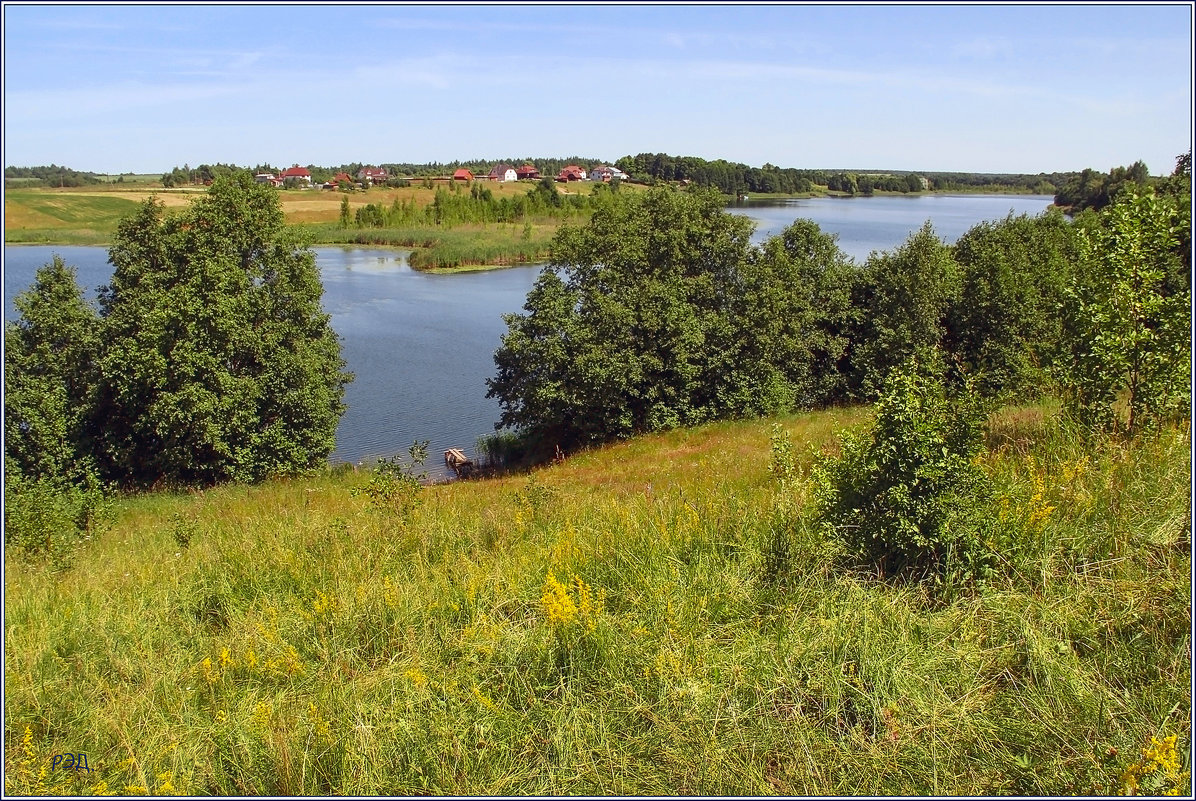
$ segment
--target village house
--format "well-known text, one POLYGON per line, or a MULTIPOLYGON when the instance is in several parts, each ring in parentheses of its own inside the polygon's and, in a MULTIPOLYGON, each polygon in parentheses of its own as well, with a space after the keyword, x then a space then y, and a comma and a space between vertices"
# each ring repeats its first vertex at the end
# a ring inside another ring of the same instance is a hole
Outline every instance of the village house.
POLYGON ((322 189, 334 190, 346 185, 350 188, 354 187, 355 182, 352 176, 344 172, 338 172, 334 177, 322 185, 322 189))
POLYGON ((625 173, 616 167, 601 165, 597 165, 589 172, 588 179, 594 181, 599 181, 608 182, 616 178, 620 180, 628 180, 629 176, 625 173))
POLYGON ((461 168, 456 170, 453 174, 453 180, 470 181, 474 181, 474 174, 468 169, 461 168))
POLYGON ((583 181, 587 180, 587 176, 586 172, 576 165, 568 165, 560 172, 556 178, 557 182, 576 181, 583 181))
POLYGON ((518 180, 518 175, 516 170, 512 166, 505 164, 498 164, 492 168, 487 179, 494 181, 514 181, 518 180))
POLYGON ((261 173, 255 175, 254 178, 255 182, 261 184, 269 184, 276 187, 281 187, 284 180, 272 173, 261 173))
POLYGON ((539 170, 532 165, 528 164, 521 167, 516 170, 517 180, 539 180, 541 177, 539 170))
POLYGON ((310 172, 305 168, 296 165, 285 170, 278 176, 284 184, 289 179, 294 179, 308 186, 312 185, 312 178, 310 172))
POLYGON ((381 184, 385 183, 390 178, 387 172, 384 168, 364 167, 357 172, 357 179, 370 185, 381 184))

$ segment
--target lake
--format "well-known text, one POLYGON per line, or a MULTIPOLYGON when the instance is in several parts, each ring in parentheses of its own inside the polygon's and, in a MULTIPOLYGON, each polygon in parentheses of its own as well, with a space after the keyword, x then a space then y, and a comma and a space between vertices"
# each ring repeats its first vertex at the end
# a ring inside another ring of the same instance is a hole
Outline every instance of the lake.
POLYGON ((1005 195, 935 194, 931 195, 888 195, 865 198, 820 197, 807 199, 756 200, 740 201, 728 210, 750 217, 758 224, 752 240, 757 243, 778 234, 796 219, 805 218, 815 222, 825 231, 838 234, 838 246, 860 264, 874 251, 888 251, 899 245, 927 221, 931 221, 937 235, 950 244, 979 222, 1004 219, 1008 214, 1037 216, 1053 203, 1053 197, 1042 195, 1005 195))
MULTIPOLYGON (((486 379, 494 374, 493 353, 506 329, 501 316, 518 311, 541 268, 537 266, 440 276, 411 271, 403 251, 357 248, 318 247, 315 252, 325 288, 324 304, 343 343, 345 359, 357 378, 346 388, 347 410, 340 423, 332 461, 357 462, 404 452, 414 440, 429 440, 428 474, 444 477, 443 451, 456 446, 475 456, 478 437, 492 432, 501 410, 496 400, 486 398, 486 379)), ((740 203, 730 210, 750 217, 758 223, 754 241, 776 234, 798 217, 813 219, 826 231, 836 233, 843 251, 861 263, 872 250, 892 250, 929 219, 940 237, 951 243, 979 221, 1002 219, 1009 213, 1037 215, 1053 201, 1049 196, 934 195, 908 197, 838 198, 740 203)), ((16 319, 13 297, 30 285, 37 269, 57 254, 75 268, 89 297, 112 276, 106 249, 95 247, 5 246, 3 264, 5 319, 16 319)))

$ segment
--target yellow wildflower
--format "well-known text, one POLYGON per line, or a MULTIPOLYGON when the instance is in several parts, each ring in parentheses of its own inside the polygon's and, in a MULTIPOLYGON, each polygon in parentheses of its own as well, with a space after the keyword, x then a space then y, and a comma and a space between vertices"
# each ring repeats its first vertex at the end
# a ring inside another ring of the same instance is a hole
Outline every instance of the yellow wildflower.
POLYGON ((546 578, 541 600, 542 607, 547 621, 553 625, 566 625, 572 622, 578 615, 578 609, 566 586, 558 581, 551 571, 546 578))
POLYGON ((404 676, 408 678, 412 683, 421 688, 427 684, 427 676, 420 668, 416 667, 408 670, 404 672, 404 676))
POLYGON ((253 714, 251 718, 251 726, 256 729, 264 731, 269 726, 273 713, 273 705, 266 701, 262 701, 255 706, 253 714))
POLYGON ((332 741, 331 726, 329 722, 325 720, 316 704, 313 702, 309 703, 308 716, 308 721, 314 734, 325 739, 330 742, 332 741))
POLYGON ((285 653, 283 659, 282 667, 288 675, 292 675, 303 672, 303 665, 294 646, 288 645, 285 653))
POLYGON ((155 791, 157 795, 171 795, 176 794, 176 790, 172 782, 173 776, 171 772, 164 772, 157 775, 157 779, 158 785, 155 791))
POLYGON ((493 711, 497 711, 497 707, 494 702, 475 685, 472 689, 473 696, 485 707, 493 711))
POLYGON ((1187 772, 1181 772, 1181 764, 1176 748, 1176 736, 1172 735, 1161 740, 1152 736, 1148 745, 1143 748, 1141 759, 1126 768, 1121 777, 1121 789, 1123 794, 1130 795, 1135 794, 1142 786, 1144 781, 1149 784, 1153 794, 1177 795, 1181 788, 1181 784, 1187 776, 1187 772))

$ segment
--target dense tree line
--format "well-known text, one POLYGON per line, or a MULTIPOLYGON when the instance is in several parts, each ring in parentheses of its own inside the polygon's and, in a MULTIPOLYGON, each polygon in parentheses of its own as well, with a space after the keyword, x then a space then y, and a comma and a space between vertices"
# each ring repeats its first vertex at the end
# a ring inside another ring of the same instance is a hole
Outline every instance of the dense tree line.
POLYGON ((1111 204, 1123 189, 1138 192, 1147 187, 1153 187, 1162 195, 1181 195, 1185 192, 1190 193, 1190 173, 1191 151, 1178 157, 1172 175, 1165 177, 1152 177, 1146 164, 1140 160, 1129 166, 1114 167, 1106 174, 1089 168, 1070 176, 1060 187, 1055 196, 1055 204, 1072 214, 1088 209, 1100 210, 1111 204))
POLYGON ((51 164, 47 166, 23 167, 5 166, 4 174, 7 188, 11 180, 13 186, 77 187, 102 183, 101 178, 94 173, 77 171, 68 167, 51 164))
POLYGON ((739 163, 733 163, 720 159, 711 161, 691 156, 673 156, 662 153, 642 153, 635 156, 626 156, 617 160, 616 165, 635 180, 650 184, 661 183, 690 182, 703 187, 714 187, 724 194, 737 195, 748 192, 785 193, 801 193, 810 191, 815 183, 826 183, 815 179, 823 176, 820 171, 782 168, 767 163, 758 168, 739 163))
MULTIPOLYGON (((447 187, 437 187, 431 203, 421 206, 412 199, 402 200, 396 198, 389 206, 374 202, 358 208, 350 219, 357 228, 376 228, 437 225, 446 227, 474 223, 514 223, 536 218, 566 219, 584 214, 618 192, 618 184, 595 184, 587 195, 573 193, 565 195, 558 191, 552 178, 545 177, 523 195, 497 197, 484 183, 474 182, 467 185, 455 182, 447 187)), ((347 201, 342 205, 341 224, 346 228, 350 222, 347 201)))
MULTIPOLYGON (((588 226, 562 229, 553 244, 553 260, 529 294, 522 314, 511 315, 488 390, 504 408, 500 425, 518 431, 532 447, 568 448, 709 420, 875 399, 891 376, 913 360, 940 374, 948 384, 966 384, 985 397, 1014 398, 1055 391, 1086 424, 1134 430, 1188 409, 1191 286, 1185 248, 1190 248, 1190 193, 1122 193, 1106 211, 1069 219, 1059 212, 980 224, 949 246, 927 224, 891 252, 874 253, 858 267, 813 222, 800 220, 758 247, 749 244, 750 224, 723 211, 721 197, 709 190, 688 193, 662 187, 596 209, 588 226), (1129 420, 1114 415, 1114 398, 1129 396, 1129 420)), ((1184 186, 1179 168, 1170 186, 1184 186)))
POLYGON ((826 177, 825 184, 829 190, 844 192, 853 195, 871 195, 876 191, 884 191, 906 193, 923 191, 926 187, 920 174, 910 173, 902 175, 858 173, 837 173, 826 177))
POLYGON ((818 187, 854 194, 868 195, 875 191, 914 192, 928 188, 934 190, 972 190, 1030 192, 1053 195, 1074 173, 1060 173, 1029 175, 944 172, 915 173, 907 171, 886 172, 874 171, 781 168, 767 163, 759 168, 720 160, 708 161, 699 157, 677 156, 661 153, 642 153, 619 159, 615 164, 634 179, 648 184, 690 182, 703 186, 715 187, 724 194, 737 195, 745 193, 804 193, 818 187))
POLYGON ((941 172, 925 172, 924 176, 929 181, 931 189, 941 191, 1004 191, 1041 194, 1052 194, 1076 173, 1063 172, 1031 174, 1000 174, 941 172))
POLYGON ((1070 177, 1058 190, 1055 195, 1055 205, 1075 213, 1089 208, 1098 210, 1107 206, 1122 188, 1128 185, 1146 186, 1150 179, 1149 171, 1144 162, 1138 161, 1128 167, 1123 166, 1115 167, 1105 175, 1090 168, 1070 177))
POLYGON ((197 167, 193 168, 186 164, 181 167, 176 166, 170 172, 162 174, 161 181, 166 188, 187 185, 204 185, 212 183, 216 178, 223 176, 229 176, 239 173, 248 173, 249 169, 235 165, 218 163, 214 165, 202 164, 197 167))

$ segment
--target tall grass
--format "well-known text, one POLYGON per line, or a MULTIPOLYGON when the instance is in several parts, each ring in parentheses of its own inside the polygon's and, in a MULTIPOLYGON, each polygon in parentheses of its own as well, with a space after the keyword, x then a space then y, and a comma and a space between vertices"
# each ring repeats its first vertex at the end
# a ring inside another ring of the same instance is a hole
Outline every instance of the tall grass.
POLYGON ((1117 791, 1153 737, 1177 735, 1181 760, 1190 760, 1190 437, 1185 427, 1131 444, 1087 443, 1064 429, 1050 407, 1008 410, 994 418, 983 464, 1000 489, 990 511, 1003 567, 990 582, 943 599, 912 585, 887 584, 839 569, 834 548, 803 523, 811 460, 834 445, 837 428, 861 424, 868 412, 856 409, 674 431, 591 451, 530 474, 428 487, 409 516, 389 515, 352 492, 370 476, 349 472, 193 493, 126 497, 111 528, 84 544, 71 569, 58 573, 5 552, 5 790, 10 793, 355 794, 1081 794, 1117 791), (783 480, 769 465, 773 424, 792 442, 792 469, 783 480), (788 537, 785 581, 775 581, 767 559, 781 528, 788 537), (92 773, 48 769, 55 753, 87 752, 92 773))
POLYGON ((463 225, 452 228, 431 227, 343 229, 332 226, 311 226, 316 239, 323 243, 400 246, 416 248, 409 260, 412 268, 430 271, 452 271, 456 268, 483 266, 506 266, 544 261, 548 258, 550 245, 557 225, 544 224, 528 225, 521 223, 493 223, 488 225, 463 225))

